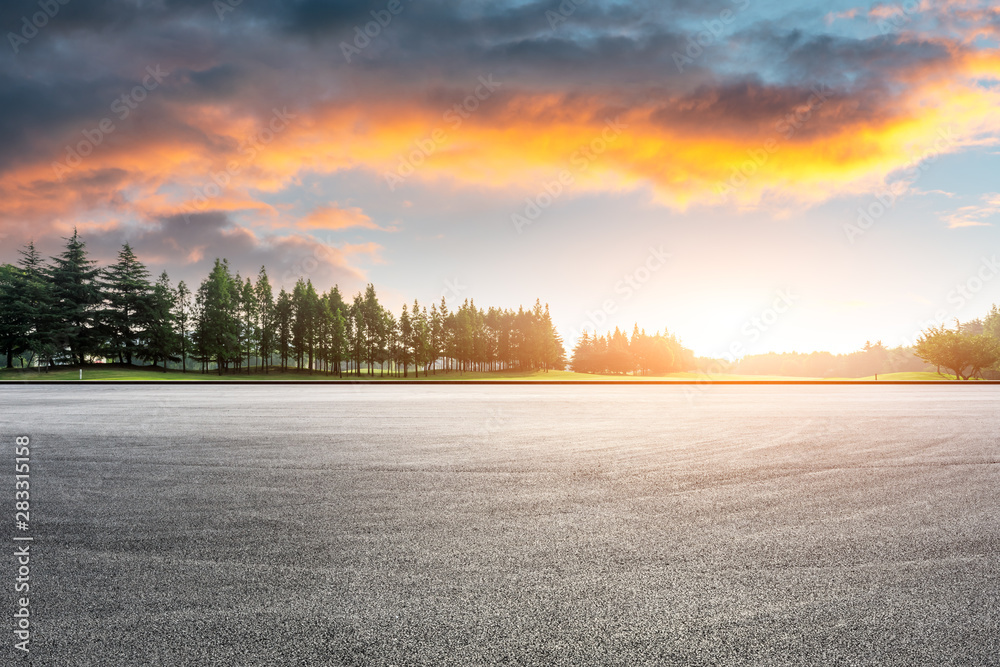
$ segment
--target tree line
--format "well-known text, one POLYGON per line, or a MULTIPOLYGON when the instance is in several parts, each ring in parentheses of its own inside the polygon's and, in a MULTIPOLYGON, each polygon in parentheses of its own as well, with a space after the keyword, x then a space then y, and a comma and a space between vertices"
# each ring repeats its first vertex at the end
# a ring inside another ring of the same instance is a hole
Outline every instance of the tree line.
POLYGON ((956 321, 951 328, 942 324, 925 329, 912 346, 887 347, 880 341, 873 343, 867 341, 862 349, 846 354, 834 354, 824 351, 805 353, 791 352, 748 355, 736 360, 702 358, 696 359, 698 369, 705 372, 725 372, 744 375, 767 375, 821 378, 851 378, 875 376, 881 374, 924 371, 934 369, 940 374, 943 368, 963 381, 975 378, 1000 379, 1000 309, 995 304, 985 317, 965 322, 956 321))
POLYGON ((373 284, 347 301, 336 286, 325 293, 318 292, 310 280, 300 278, 290 292, 281 287, 276 296, 265 266, 253 280, 233 272, 225 259, 217 259, 210 273, 194 291, 181 281, 174 287, 165 271, 155 281, 127 243, 122 246, 115 263, 102 269, 89 256, 75 229, 61 254, 45 262, 32 241, 21 250, 19 263, 0 265, 0 349, 10 369, 16 357, 28 365, 49 366, 109 360, 123 364, 147 362, 165 369, 170 361, 186 372, 190 360, 203 372, 231 373, 297 369, 336 375, 370 373, 410 376, 445 370, 470 371, 545 371, 565 368, 565 351, 547 307, 537 301, 532 309, 479 309, 471 299, 452 311, 444 298, 429 309, 415 301, 396 315, 379 303, 373 284))
MULTIPOLYGON (((141 361, 165 369, 172 362, 186 372, 191 361, 203 372, 268 372, 274 367, 335 374, 425 375, 440 370, 475 371, 543 371, 566 368, 565 352, 547 307, 537 300, 532 309, 480 309, 469 299, 453 310, 444 298, 426 308, 417 301, 403 306, 398 316, 380 304, 373 284, 347 300, 336 286, 321 294, 309 280, 299 278, 291 290, 274 292, 265 267, 252 279, 233 272, 225 259, 217 259, 209 274, 194 291, 181 281, 174 287, 165 271, 155 281, 127 243, 123 245, 114 264, 101 268, 89 256, 75 229, 60 255, 44 260, 32 241, 20 250, 17 264, 0 264, 0 351, 10 369, 18 358, 22 365, 44 367, 108 360, 128 365, 141 361)), ((912 347, 887 348, 879 341, 847 356, 823 352, 750 355, 734 361, 698 359, 669 332, 648 335, 636 325, 630 337, 618 328, 602 337, 584 332, 573 350, 572 369, 581 373, 658 375, 696 369, 710 372, 811 377, 860 377, 894 372, 945 369, 961 379, 998 376, 1000 361, 1000 309, 995 305, 984 319, 927 328, 912 347)))
POLYGON ((844 354, 835 354, 825 351, 802 353, 797 352, 752 354, 732 361, 705 359, 699 359, 699 369, 708 370, 712 368, 735 374, 823 378, 852 378, 872 376, 885 373, 908 372, 919 372, 927 369, 927 363, 916 356, 910 347, 889 348, 880 341, 873 343, 867 340, 862 349, 844 354))
POLYGON ((612 334, 597 336, 584 331, 573 351, 572 366, 575 372, 602 374, 623 374, 658 375, 690 370, 695 367, 693 352, 683 346, 674 335, 669 333, 648 335, 635 324, 631 338, 617 327, 612 334))

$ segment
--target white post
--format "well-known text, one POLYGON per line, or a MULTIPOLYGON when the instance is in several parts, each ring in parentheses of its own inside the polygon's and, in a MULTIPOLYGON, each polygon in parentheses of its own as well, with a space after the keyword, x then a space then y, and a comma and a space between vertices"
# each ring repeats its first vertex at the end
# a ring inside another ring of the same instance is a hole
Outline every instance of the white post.
POLYGON ((82 382, 82 367, 79 371, 79 378, 82 382))

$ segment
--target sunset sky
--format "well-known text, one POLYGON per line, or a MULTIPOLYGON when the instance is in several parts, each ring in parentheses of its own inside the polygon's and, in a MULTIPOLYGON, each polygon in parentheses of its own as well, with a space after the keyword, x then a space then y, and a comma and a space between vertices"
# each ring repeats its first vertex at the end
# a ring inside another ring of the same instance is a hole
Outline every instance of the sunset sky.
POLYGON ((412 298, 512 307, 547 301, 568 347, 582 328, 669 328, 700 355, 822 349, 845 353, 877 338, 892 346, 911 341, 926 324, 979 317, 1000 297, 1000 112, 1000 10, 987 3, 957 1, 884 4, 687 0, 673 2, 377 0, 373 2, 215 0, 34 0, 3 3, 0 19, 5 34, 0 82, 0 262, 12 262, 29 237, 52 255, 75 224, 95 257, 107 263, 126 240, 152 269, 197 284, 219 256, 248 276, 266 264, 274 281, 290 288, 299 275, 353 293, 371 281, 393 311, 412 298))

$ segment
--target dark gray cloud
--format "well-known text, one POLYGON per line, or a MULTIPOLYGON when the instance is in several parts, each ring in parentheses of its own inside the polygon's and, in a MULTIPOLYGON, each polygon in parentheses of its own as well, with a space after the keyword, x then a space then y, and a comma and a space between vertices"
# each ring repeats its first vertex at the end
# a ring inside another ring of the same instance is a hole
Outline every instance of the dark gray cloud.
MULTIPOLYGON (((326 290, 336 284, 346 291, 355 291, 365 286, 364 276, 347 263, 351 257, 342 250, 305 236, 279 236, 261 237, 233 222, 225 212, 209 211, 186 216, 180 215, 162 218, 152 225, 114 225, 91 228, 85 225, 80 228, 81 239, 85 242, 89 256, 104 267, 113 262, 123 243, 128 242, 142 261, 157 275, 166 269, 174 282, 183 280, 194 289, 207 276, 216 258, 227 259, 234 273, 238 271, 245 277, 254 277, 262 266, 266 266, 273 284, 291 289, 298 277, 311 280, 318 288, 326 290)), ((44 256, 53 256, 61 251, 64 241, 59 235, 48 233, 40 237, 29 228, 11 229, 0 248, 0 261, 16 261, 16 250, 33 237, 44 256)))
POLYGON ((851 38, 842 36, 809 34, 798 30, 788 30, 773 24, 764 22, 734 36, 735 40, 752 48, 758 58, 783 79, 799 82, 822 81, 848 89, 886 85, 907 71, 924 68, 935 63, 948 63, 952 57, 949 45, 940 41, 917 39, 911 36, 891 35, 862 38, 851 38))

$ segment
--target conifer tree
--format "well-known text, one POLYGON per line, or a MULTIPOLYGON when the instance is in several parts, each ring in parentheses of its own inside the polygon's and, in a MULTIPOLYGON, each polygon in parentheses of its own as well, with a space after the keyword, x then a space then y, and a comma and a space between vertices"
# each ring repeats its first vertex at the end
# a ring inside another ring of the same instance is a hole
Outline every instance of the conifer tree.
POLYGON ((103 271, 102 287, 107 305, 100 313, 105 336, 110 346, 109 351, 120 363, 133 364, 133 357, 143 345, 146 334, 144 327, 149 320, 148 315, 153 288, 149 280, 150 274, 144 264, 137 258, 129 244, 125 242, 118 254, 118 261, 103 271))
POLYGON ((99 344, 95 323, 95 314, 103 299, 99 283, 100 270, 96 266, 96 262, 89 259, 85 245, 74 228, 72 236, 66 239, 65 251, 53 258, 48 273, 51 290, 52 342, 56 354, 67 352, 72 363, 83 364, 88 356, 96 352, 99 344))

